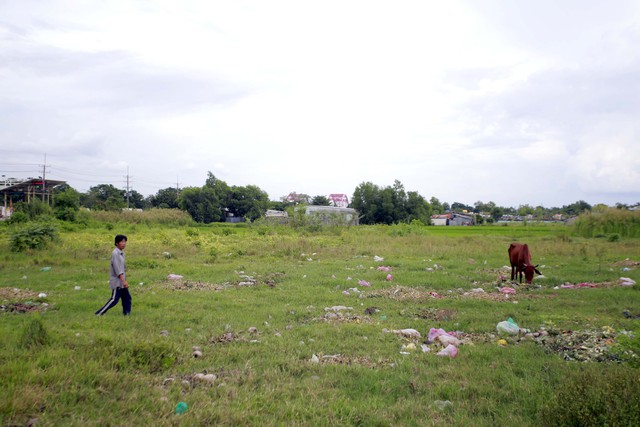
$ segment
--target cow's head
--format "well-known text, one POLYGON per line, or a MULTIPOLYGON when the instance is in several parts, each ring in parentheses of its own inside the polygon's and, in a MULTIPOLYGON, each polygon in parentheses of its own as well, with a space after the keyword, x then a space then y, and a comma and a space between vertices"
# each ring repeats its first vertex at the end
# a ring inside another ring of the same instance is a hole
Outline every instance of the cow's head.
POLYGON ((534 274, 542 275, 542 273, 537 269, 538 265, 523 265, 522 270, 524 273, 526 284, 531 284, 534 276, 534 274))

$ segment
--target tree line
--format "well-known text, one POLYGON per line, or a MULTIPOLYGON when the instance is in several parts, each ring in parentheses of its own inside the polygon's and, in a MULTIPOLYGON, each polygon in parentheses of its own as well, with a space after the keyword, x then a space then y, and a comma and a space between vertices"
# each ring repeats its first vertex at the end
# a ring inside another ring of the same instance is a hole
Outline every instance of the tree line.
MULTIPOLYGON (((82 207, 94 210, 120 210, 127 207, 138 209, 160 208, 165 209, 180 209, 189 213, 194 220, 201 223, 222 222, 231 217, 254 221, 264 216, 267 209, 291 211, 299 204, 330 205, 329 199, 321 194, 313 197, 298 193, 293 201, 284 196, 278 201, 269 200, 268 194, 255 185, 239 186, 229 185, 209 171, 202 187, 188 187, 180 189, 170 187, 159 190, 156 194, 145 197, 134 190, 128 193, 109 184, 102 184, 91 187, 87 192, 81 193, 67 185, 56 189, 54 213, 60 219, 73 220, 78 209, 82 207)), ((492 222, 508 217, 542 220, 557 214, 573 216, 586 212, 607 209, 605 205, 593 206, 582 200, 560 207, 546 208, 542 206, 521 205, 516 208, 499 206, 491 201, 487 203, 480 201, 470 205, 459 202, 442 202, 435 197, 427 199, 415 191, 406 191, 402 183, 396 179, 392 185, 380 186, 366 181, 355 187, 349 207, 358 211, 361 224, 393 224, 419 221, 424 224, 429 224, 432 215, 454 211, 474 216, 477 223, 492 222)), ((616 204, 617 209, 626 209, 628 205, 616 204)), ((27 209, 39 209, 33 206, 27 209)))

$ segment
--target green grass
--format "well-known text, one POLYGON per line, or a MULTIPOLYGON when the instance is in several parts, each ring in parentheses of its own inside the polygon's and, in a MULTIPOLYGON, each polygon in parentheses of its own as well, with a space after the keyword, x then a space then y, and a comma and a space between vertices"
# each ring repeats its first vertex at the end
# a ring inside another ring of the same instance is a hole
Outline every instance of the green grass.
MULTIPOLYGON (((602 423, 602 415, 589 412, 589 408, 617 409, 620 417, 610 417, 610 425, 634 425, 640 410, 626 400, 637 394, 640 377, 637 363, 568 362, 530 340, 509 339, 506 348, 496 345, 495 324, 510 317, 523 327, 535 330, 545 327, 560 331, 609 327, 639 334, 639 320, 623 317, 623 310, 640 315, 640 292, 635 288, 612 286, 593 289, 552 289, 566 282, 615 282, 621 275, 640 281, 638 266, 622 272, 619 260, 640 260, 640 240, 624 237, 616 241, 575 237, 564 225, 460 227, 374 226, 323 229, 318 232, 274 226, 174 226, 122 223, 108 227, 103 224, 59 230, 59 238, 45 250, 17 253, 7 250, 11 228, 0 226, 0 287, 33 292, 30 301, 49 304, 46 310, 28 313, 0 312, 0 425, 24 425, 34 417, 40 425, 483 425, 560 425, 602 423), (545 277, 534 282, 542 288, 519 289, 515 298, 500 301, 464 297, 460 293, 479 287, 493 292, 508 260, 507 249, 512 241, 527 242, 545 277), (128 235, 127 262, 133 300, 133 315, 124 319, 118 306, 99 319, 92 315, 108 298, 108 260, 116 233, 128 235), (431 327, 462 331, 478 338, 460 347, 456 360, 418 352, 399 354, 405 340, 383 329, 415 328, 425 336, 431 327), (436 291, 445 298, 399 300, 373 294, 399 286, 417 291, 436 291), (322 320, 327 306, 349 305, 362 322, 330 322, 322 320), (186 281, 210 287, 203 290, 173 290, 166 276, 171 273, 183 275, 186 281), (371 283, 362 296, 341 294, 362 279, 371 283), (311 356, 339 355, 344 364, 311 363, 311 356), (615 383, 618 389, 606 400, 593 388, 615 383), (195 373, 216 373, 213 385, 195 381, 195 373), (393 282, 385 281, 386 274, 375 269, 379 264, 392 266, 393 282), (256 286, 238 286, 242 274, 253 276, 256 286), (570 414, 562 402, 572 397, 571 389, 582 390, 582 396, 573 396, 570 414), (174 415, 176 403, 183 401, 190 406, 184 415, 174 415), (364 309, 375 305, 380 311, 366 317, 364 309), (192 357, 192 346, 200 346, 203 357, 192 357), (437 400, 452 402, 447 408, 438 409, 437 400), (224 333, 232 332, 236 340, 224 342, 224 333), (375 255, 384 257, 384 262, 374 262, 375 255), (448 316, 434 316, 443 309, 448 316)), ((611 346, 620 351, 640 348, 635 338, 623 349, 617 339, 611 346)), ((7 297, 3 305, 27 299, 7 297)))

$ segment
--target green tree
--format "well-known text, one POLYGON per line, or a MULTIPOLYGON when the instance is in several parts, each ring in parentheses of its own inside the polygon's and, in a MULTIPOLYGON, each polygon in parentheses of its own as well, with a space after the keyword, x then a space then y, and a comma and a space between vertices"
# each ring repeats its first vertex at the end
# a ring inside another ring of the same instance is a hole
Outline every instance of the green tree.
POLYGON ((152 206, 158 208, 171 209, 179 207, 178 199, 179 197, 179 193, 177 189, 172 187, 167 188, 158 190, 158 191, 155 195, 150 197, 150 201, 152 206))
POLYGON ((57 218, 62 220, 73 221, 76 219, 80 204, 80 193, 71 187, 66 185, 64 188, 55 190, 54 195, 54 213, 57 218))
POLYGON ((189 187, 182 190, 179 201, 180 208, 188 212, 195 221, 203 223, 207 223, 224 221, 224 213, 220 206, 220 202, 212 188, 207 186, 199 187, 189 187))
POLYGON ((586 202, 582 200, 573 203, 567 206, 563 206, 562 210, 568 215, 572 216, 581 214, 592 209, 591 205, 586 202))
POLYGON ((375 224, 378 216, 378 212, 380 201, 380 193, 381 191, 379 187, 370 182, 363 182, 355 189, 352 199, 351 206, 358 211, 361 217, 359 222, 362 224, 375 224))
POLYGON ((442 204, 439 200, 439 199, 433 196, 432 196, 429 202, 431 206, 433 214, 440 214, 444 213, 443 205, 442 204))
POLYGON ((410 222, 414 220, 419 220, 426 225, 430 224, 431 219, 432 211, 430 204, 418 193, 414 191, 409 191, 407 194, 407 201, 406 205, 407 215, 406 222, 410 222))
POLYGON ((80 198, 84 207, 96 210, 120 210, 126 206, 125 191, 117 188, 110 184, 101 184, 90 188, 85 197, 80 198))
POLYGON ((331 204, 329 200, 326 196, 320 195, 316 195, 318 196, 313 197, 310 204, 312 205, 321 206, 330 206, 331 204))
POLYGON ((240 186, 232 186, 229 193, 229 199, 226 208, 236 216, 245 218, 248 220, 253 221, 263 216, 268 208, 269 204, 268 195, 258 187, 253 185, 249 185, 244 187, 240 186))

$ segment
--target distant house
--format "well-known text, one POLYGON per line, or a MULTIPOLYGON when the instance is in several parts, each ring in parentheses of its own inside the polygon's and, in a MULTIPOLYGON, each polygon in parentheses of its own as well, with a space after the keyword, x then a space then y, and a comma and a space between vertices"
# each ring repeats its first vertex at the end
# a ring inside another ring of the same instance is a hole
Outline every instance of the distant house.
POLYGON ((349 204, 348 198, 346 194, 329 194, 328 199, 332 206, 338 207, 347 208, 349 204))
POLYGON ((13 202, 22 201, 29 203, 33 200, 37 199, 47 204, 54 206, 54 189, 67 183, 64 181, 37 178, 28 178, 25 180, 19 180, 10 178, 0 183, 0 194, 2 206, 0 213, 0 218, 9 218, 13 212, 13 202))
POLYGON ((343 207, 321 206, 311 205, 313 206, 307 206, 305 212, 306 215, 317 219, 324 225, 359 225, 359 217, 358 213, 355 209, 343 207))
POLYGON ((431 220, 432 224, 436 226, 463 226, 474 225, 475 222, 473 216, 469 215, 462 214, 454 212, 443 214, 438 214, 432 215, 431 220))

